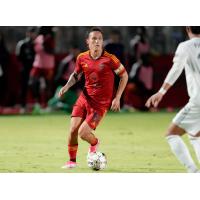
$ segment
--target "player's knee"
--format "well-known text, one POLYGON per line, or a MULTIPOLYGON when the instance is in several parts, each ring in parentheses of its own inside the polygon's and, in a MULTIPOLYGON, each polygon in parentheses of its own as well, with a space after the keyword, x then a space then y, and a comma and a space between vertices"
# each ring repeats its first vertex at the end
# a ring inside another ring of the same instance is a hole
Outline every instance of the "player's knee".
POLYGON ((177 135, 173 128, 170 126, 165 133, 165 137, 167 137, 173 135, 177 135))
POLYGON ((165 136, 168 137, 166 136, 176 135, 181 136, 185 134, 185 131, 181 128, 173 124, 171 125, 170 126, 167 130, 165 136))
POLYGON ((194 136, 198 138, 200 137, 200 131, 194 136))
POLYGON ((70 135, 74 135, 78 134, 78 127, 76 126, 71 126, 70 129, 70 135))
POLYGON ((172 134, 169 129, 165 132, 165 137, 167 137, 171 135, 172 135, 172 134))

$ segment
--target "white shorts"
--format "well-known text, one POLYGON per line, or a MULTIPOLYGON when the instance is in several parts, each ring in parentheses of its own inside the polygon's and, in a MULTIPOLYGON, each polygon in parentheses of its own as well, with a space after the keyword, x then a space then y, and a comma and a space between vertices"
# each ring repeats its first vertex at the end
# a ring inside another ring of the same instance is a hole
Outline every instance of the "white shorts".
POLYGON ((185 107, 181 109, 175 117, 174 116, 173 123, 175 124, 179 127, 183 129, 190 135, 195 136, 200 130, 200 107, 197 106, 189 102, 185 107))

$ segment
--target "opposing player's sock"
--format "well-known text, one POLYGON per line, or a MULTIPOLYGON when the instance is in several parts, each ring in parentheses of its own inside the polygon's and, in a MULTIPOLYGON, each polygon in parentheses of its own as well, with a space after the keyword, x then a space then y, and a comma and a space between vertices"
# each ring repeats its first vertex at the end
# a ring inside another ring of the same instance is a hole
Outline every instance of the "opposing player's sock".
POLYGON ((78 148, 78 144, 76 145, 68 145, 68 150, 70 161, 76 162, 76 157, 78 148))
POLYGON ((97 152, 99 145, 100 142, 99 141, 96 137, 93 143, 91 143, 91 144, 89 148, 89 149, 88 153, 92 153, 97 152))
POLYGON ((190 141, 195 151, 197 159, 198 159, 198 160, 200 164, 200 137, 197 137, 189 136, 190 141))
POLYGON ((171 135, 166 137, 168 142, 170 146, 172 151, 177 158, 181 163, 183 165, 187 168, 187 171, 191 173, 194 172, 198 171, 198 170, 193 160, 187 147, 183 141, 180 136, 176 135, 171 135))

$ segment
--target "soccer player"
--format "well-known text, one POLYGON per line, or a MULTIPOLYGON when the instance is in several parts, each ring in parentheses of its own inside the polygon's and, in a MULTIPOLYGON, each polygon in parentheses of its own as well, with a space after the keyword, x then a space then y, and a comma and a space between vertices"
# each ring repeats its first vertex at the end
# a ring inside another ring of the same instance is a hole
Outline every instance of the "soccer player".
POLYGON ((124 67, 120 62, 114 55, 110 54, 103 49, 103 33, 101 29, 97 27, 93 27, 89 31, 87 35, 86 42, 88 46, 89 50, 80 54, 77 58, 75 69, 71 75, 66 85, 61 88, 58 95, 60 97, 66 92, 79 80, 83 74, 85 78, 85 85, 83 91, 80 95, 73 108, 71 118, 70 131, 68 139, 68 151, 70 160, 66 162, 63 168, 73 168, 77 166, 76 160, 76 156, 78 147, 78 135, 84 140, 90 144, 89 151, 88 153, 96 152, 99 144, 99 140, 97 138, 93 133, 93 130, 95 130, 99 123, 106 113, 109 108, 114 111, 120 111, 120 99, 123 92, 127 83, 128 77, 127 73, 124 67), (118 75, 120 78, 119 86, 114 97, 114 73, 118 75))
POLYGON ((146 105, 148 107, 152 106, 157 107, 163 97, 170 88, 175 82, 185 68, 185 72, 188 92, 190 98, 188 103, 186 104, 184 108, 180 110, 178 114, 176 115, 167 131, 166 138, 170 146, 172 151, 182 165, 186 168, 189 173, 194 173, 199 171, 193 160, 187 147, 181 137, 183 135, 187 132, 191 143, 195 151, 198 160, 200 163, 200 27, 195 27, 191 26, 186 28, 187 33, 190 40, 180 43, 176 51, 173 61, 173 65, 166 78, 162 86, 158 92, 152 96, 147 100, 146 105))

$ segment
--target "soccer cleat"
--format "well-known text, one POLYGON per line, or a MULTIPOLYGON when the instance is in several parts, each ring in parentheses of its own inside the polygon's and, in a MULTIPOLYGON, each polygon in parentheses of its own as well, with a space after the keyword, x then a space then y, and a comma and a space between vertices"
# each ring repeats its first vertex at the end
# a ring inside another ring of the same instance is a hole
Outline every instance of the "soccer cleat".
POLYGON ((63 169, 67 169, 74 168, 77 166, 77 163, 72 161, 69 161, 65 163, 64 166, 60 167, 63 169))
POLYGON ((88 155, 89 153, 93 153, 97 152, 97 151, 100 143, 99 138, 97 144, 93 146, 91 145, 89 148, 88 155))

